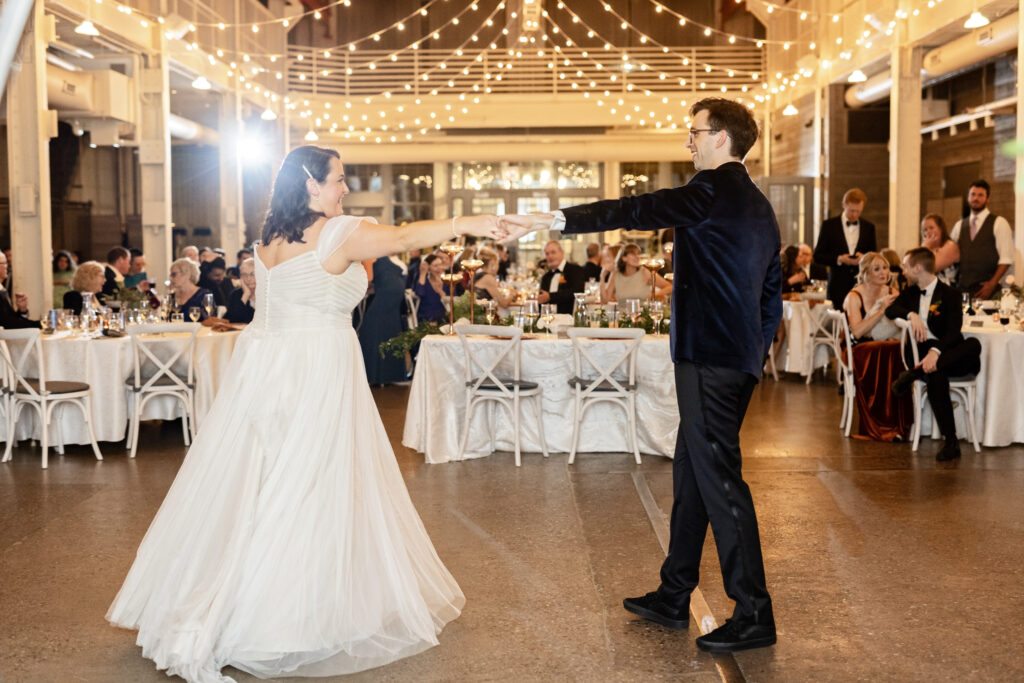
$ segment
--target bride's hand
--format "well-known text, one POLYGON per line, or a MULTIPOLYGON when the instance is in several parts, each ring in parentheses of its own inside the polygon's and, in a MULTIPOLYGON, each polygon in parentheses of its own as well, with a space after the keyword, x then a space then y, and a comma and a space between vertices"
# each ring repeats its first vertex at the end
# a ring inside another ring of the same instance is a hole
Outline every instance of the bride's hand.
POLYGON ((507 238, 508 230, 496 215, 482 214, 459 217, 456 221, 456 230, 461 235, 469 235, 501 241, 507 238))
POLYGON ((510 242, 515 241, 528 234, 537 230, 550 228, 555 216, 550 213, 539 213, 527 215, 513 214, 505 215, 500 218, 500 222, 507 228, 508 235, 505 241, 510 242))

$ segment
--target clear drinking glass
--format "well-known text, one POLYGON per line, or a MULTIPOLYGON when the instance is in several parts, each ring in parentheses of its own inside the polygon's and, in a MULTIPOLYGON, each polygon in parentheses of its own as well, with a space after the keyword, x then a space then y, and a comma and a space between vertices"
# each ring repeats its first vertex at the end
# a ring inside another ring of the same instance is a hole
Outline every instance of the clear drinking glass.
POLYGON ((979 298, 974 298, 972 304, 974 310, 976 315, 980 315, 982 312, 984 302, 979 298))
POLYGON ((193 322, 198 322, 200 318, 201 312, 199 307, 192 306, 188 310, 188 315, 189 319, 193 322))
POLYGON ((535 328, 536 322, 539 316, 539 305, 536 299, 527 299, 523 304, 522 309, 524 316, 530 323, 531 329, 535 328))
POLYGON ((212 317, 216 309, 215 299, 213 293, 206 293, 203 298, 202 306, 206 313, 207 317, 212 317))
POLYGON ((493 300, 485 300, 483 303, 484 314, 488 325, 492 324, 495 316, 496 310, 496 302, 493 300))
POLYGON ((968 293, 962 293, 962 310, 965 315, 969 314, 971 307, 971 295, 968 293))
POLYGON ((171 318, 171 322, 176 323, 184 323, 184 314, 180 312, 175 312, 177 313, 172 313, 171 318))
POLYGON ((651 318, 655 325, 654 330, 655 335, 660 334, 661 324, 664 315, 663 306, 663 302, 659 301, 651 301, 648 305, 651 318))
POLYGON ((629 317, 631 321, 635 326, 638 322, 642 311, 641 299, 627 299, 625 302, 625 312, 629 317))
POLYGON ((555 318, 556 312, 556 306, 552 304, 543 304, 541 307, 541 318, 544 322, 549 337, 554 335, 551 327, 555 318))

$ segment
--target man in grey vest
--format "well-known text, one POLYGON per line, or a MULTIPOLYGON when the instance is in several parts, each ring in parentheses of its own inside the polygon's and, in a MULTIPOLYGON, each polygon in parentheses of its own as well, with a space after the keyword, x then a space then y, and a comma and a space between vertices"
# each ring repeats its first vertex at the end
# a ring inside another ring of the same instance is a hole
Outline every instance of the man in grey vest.
POLYGON ((979 179, 970 185, 967 200, 971 211, 969 216, 957 222, 950 235, 951 239, 958 244, 960 250, 959 273, 959 289, 982 299, 990 299, 1014 260, 1014 247, 1011 227, 1005 218, 992 214, 987 207, 991 186, 984 180, 979 179))

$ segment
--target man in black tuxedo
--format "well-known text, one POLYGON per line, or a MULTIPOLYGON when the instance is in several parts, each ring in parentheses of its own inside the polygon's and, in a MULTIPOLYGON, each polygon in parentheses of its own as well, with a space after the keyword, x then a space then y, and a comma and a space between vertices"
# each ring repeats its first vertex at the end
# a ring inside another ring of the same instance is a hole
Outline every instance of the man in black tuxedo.
POLYGON ((782 315, 779 229, 771 205, 751 179, 742 161, 758 137, 757 124, 746 107, 729 100, 713 98, 694 103, 688 146, 698 173, 683 187, 567 208, 558 216, 503 217, 505 223, 518 226, 513 239, 535 227, 558 229, 570 234, 625 228, 640 229, 675 228, 674 271, 670 338, 680 419, 673 469, 674 495, 668 556, 661 567, 661 585, 656 591, 623 601, 624 609, 672 629, 688 627, 690 594, 697 587, 701 556, 709 521, 714 534, 727 595, 737 603, 732 617, 721 627, 696 639, 698 647, 706 651, 724 652, 771 645, 777 640, 771 600, 767 589, 755 511, 750 491, 742 477, 739 433, 746 410, 782 315))
MULTIPOLYGON (((0 326, 7 329, 36 328, 40 327, 39 321, 34 321, 27 318, 28 303, 27 296, 21 293, 15 293, 12 297, 6 286, 0 284, 0 326)), ((0 251, 0 283, 4 283, 8 281, 8 262, 5 254, 0 251)))
POLYGON ((131 261, 131 254, 128 249, 119 246, 111 249, 107 256, 107 264, 104 271, 105 277, 104 285, 100 293, 101 301, 115 298, 124 282, 123 277, 130 273, 131 261))
POLYGON ((585 287, 584 271, 582 267, 576 264, 566 261, 563 249, 557 241, 552 240, 545 245, 544 252, 549 270, 542 277, 540 285, 541 291, 537 299, 540 304, 553 303, 557 305, 557 313, 573 313, 574 298, 573 293, 583 292, 585 287))
MULTIPOLYGON (((910 284, 886 310, 885 315, 891 319, 901 318, 909 320, 922 359, 916 367, 901 374, 891 388, 898 395, 908 392, 915 380, 925 381, 928 399, 945 442, 935 459, 943 461, 959 458, 961 454, 957 436, 949 385, 950 377, 976 375, 980 369, 981 342, 974 338, 964 338, 961 332, 962 322, 961 293, 935 278, 935 255, 929 248, 919 247, 906 252, 903 273, 910 284)), ((912 361, 909 345, 907 351, 908 366, 912 361)))
POLYGON ((814 253, 814 263, 828 267, 828 278, 827 297, 836 308, 841 308, 846 296, 856 283, 860 259, 866 252, 877 251, 875 225, 861 217, 867 196, 859 189, 854 188, 847 191, 842 199, 843 213, 822 223, 814 253))

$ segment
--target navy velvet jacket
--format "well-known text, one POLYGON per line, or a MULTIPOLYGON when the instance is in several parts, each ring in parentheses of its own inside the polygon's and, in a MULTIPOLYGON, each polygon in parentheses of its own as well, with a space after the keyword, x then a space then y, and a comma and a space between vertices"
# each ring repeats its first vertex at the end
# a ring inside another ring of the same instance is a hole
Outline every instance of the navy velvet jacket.
POLYGON ((759 378, 770 345, 782 318, 780 250, 780 235, 773 209, 740 162, 728 162, 715 169, 701 171, 685 186, 614 200, 606 200, 564 209, 566 234, 586 233, 621 228, 646 230, 675 227, 674 272, 670 344, 673 362, 685 361, 740 370, 759 378))

